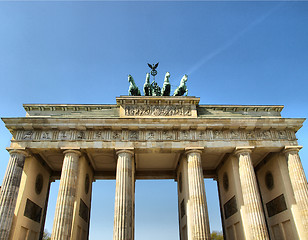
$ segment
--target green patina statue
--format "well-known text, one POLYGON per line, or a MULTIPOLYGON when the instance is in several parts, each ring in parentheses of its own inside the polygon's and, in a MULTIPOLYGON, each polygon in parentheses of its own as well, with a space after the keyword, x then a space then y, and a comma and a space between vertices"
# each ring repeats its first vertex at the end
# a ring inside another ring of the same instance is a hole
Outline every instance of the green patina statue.
POLYGON ((143 90, 144 94, 144 96, 152 96, 152 85, 150 83, 150 75, 148 72, 146 75, 146 80, 144 84, 143 90))
POLYGON ((153 90, 152 91, 152 96, 161 96, 161 89, 155 81, 153 81, 151 85, 153 90))
POLYGON ((128 82, 130 82, 129 91, 128 89, 129 96, 141 96, 141 95, 140 91, 136 85, 132 76, 130 75, 128 75, 128 82))
MULTIPOLYGON (((144 96, 170 96, 171 89, 171 85, 169 80, 170 78, 170 74, 171 73, 167 72, 164 79, 163 88, 161 89, 158 84, 154 80, 150 85, 150 75, 148 72, 146 75, 146 79, 144 84, 143 89, 144 96)), ((181 78, 180 84, 175 91, 173 95, 174 96, 183 96, 185 93, 187 97, 188 91, 186 84, 188 78, 186 74, 181 78)), ((132 76, 128 74, 128 81, 130 82, 129 91, 128 89, 129 96, 141 96, 141 95, 140 91, 136 85, 132 76)))
POLYGON ((170 96, 171 86, 169 81, 170 75, 170 74, 168 71, 165 75, 164 83, 163 85, 162 92, 162 96, 170 96))
POLYGON ((189 77, 185 74, 182 78, 180 82, 180 85, 179 86, 175 91, 173 95, 174 96, 182 96, 186 93, 185 97, 186 95, 187 97, 188 91, 186 84, 188 78, 189 77))

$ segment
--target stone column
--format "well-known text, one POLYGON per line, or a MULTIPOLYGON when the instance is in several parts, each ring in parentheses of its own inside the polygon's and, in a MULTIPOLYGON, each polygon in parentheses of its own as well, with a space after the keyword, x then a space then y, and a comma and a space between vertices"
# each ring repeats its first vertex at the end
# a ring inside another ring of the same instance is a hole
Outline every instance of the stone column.
POLYGON ((71 239, 71 234, 73 215, 74 206, 76 194, 77 184, 78 166, 79 158, 81 154, 79 150, 65 150, 64 153, 64 160, 63 162, 61 176, 59 189, 56 207, 53 227, 51 239, 54 240, 67 240, 71 239))
POLYGON ((6 172, 3 181, 0 192, 0 240, 7 240, 9 236, 13 219, 20 183, 22 175, 25 158, 28 154, 22 150, 12 150, 8 153, 10 153, 10 157, 6 172))
POLYGON ((135 179, 134 175, 135 171, 133 156, 133 151, 124 149, 117 151, 118 158, 117 162, 116 179, 115 204, 114 221, 114 225, 113 240, 134 240, 134 209, 135 179))
POLYGON ((308 186, 307 181, 301 162, 298 152, 302 147, 300 146, 286 146, 284 149, 285 156, 287 161, 289 174, 291 182, 292 187, 294 192, 295 199, 296 201, 301 215, 304 228, 307 235, 308 237, 308 186))
POLYGON ((189 185, 188 200, 188 236, 189 240, 211 240, 208 213, 206 199, 204 182, 203 171, 201 161, 201 155, 202 151, 197 149, 186 149, 188 168, 188 187, 189 185))
POLYGON ((239 170, 240 180, 243 198, 245 210, 246 222, 244 224, 247 228, 249 236, 245 236, 249 239, 258 240, 265 240, 269 239, 269 237, 264 214, 261 201, 257 183, 256 177, 250 156, 251 151, 255 147, 236 147, 235 154, 237 155, 239 163, 239 170))

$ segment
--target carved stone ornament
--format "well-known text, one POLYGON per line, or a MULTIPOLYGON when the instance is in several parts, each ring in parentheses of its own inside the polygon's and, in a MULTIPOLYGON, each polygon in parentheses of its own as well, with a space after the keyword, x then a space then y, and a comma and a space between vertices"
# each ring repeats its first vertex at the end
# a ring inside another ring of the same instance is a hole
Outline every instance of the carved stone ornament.
POLYGON ((221 141, 258 140, 268 140, 272 141, 287 140, 289 141, 296 140, 295 132, 290 130, 254 130, 250 131, 240 130, 165 130, 118 130, 103 129, 99 130, 90 130, 86 131, 68 130, 67 131, 61 130, 52 130, 48 131, 48 139, 46 136, 46 131, 34 130, 29 133, 29 131, 21 130, 13 133, 15 141, 85 141, 83 140, 92 141, 221 141))
POLYGON ((168 106, 160 105, 129 105, 124 107, 125 115, 126 116, 190 116, 192 115, 192 111, 191 106, 178 106, 166 105, 168 106))

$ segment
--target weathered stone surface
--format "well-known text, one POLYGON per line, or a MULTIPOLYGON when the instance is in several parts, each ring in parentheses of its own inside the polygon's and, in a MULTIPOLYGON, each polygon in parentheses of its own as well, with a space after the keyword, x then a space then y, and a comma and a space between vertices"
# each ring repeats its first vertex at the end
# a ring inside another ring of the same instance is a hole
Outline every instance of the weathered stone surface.
POLYGON ((205 190, 201 160, 201 151, 194 149, 188 149, 187 153, 188 169, 188 179, 189 191, 188 208, 189 206, 188 214, 189 212, 188 221, 188 236, 189 240, 211 240, 210 231, 208 213, 206 199, 205 190))
POLYGON ((76 200, 76 188, 78 168, 78 164, 80 152, 75 150, 68 150, 64 151, 64 155, 65 154, 63 163, 61 176, 58 196, 57 201, 54 221, 51 239, 54 240, 67 240, 71 238, 71 232, 73 216, 74 204, 76 200))
POLYGON ((114 223, 113 240, 134 240, 134 195, 135 189, 134 168, 133 151, 127 150, 118 150, 117 153, 118 157, 117 164, 116 183, 115 202, 114 223))
POLYGON ((10 232, 16 204, 19 188, 21 178, 25 159, 27 153, 23 151, 17 150, 10 150, 10 158, 4 179, 1 187, 0 194, 0 240, 7 240, 9 236, 10 232))
POLYGON ((238 158, 239 164, 239 168, 240 180, 245 210, 245 214, 248 221, 244 224, 247 226, 247 239, 256 240, 264 240, 269 239, 269 237, 265 221, 265 219, 258 188, 255 174, 253 166, 251 160, 250 155, 252 147, 238 147, 235 152, 238 158))
POLYGON ((301 163, 300 158, 298 154, 298 151, 302 148, 299 146, 286 146, 284 150, 286 157, 287 160, 289 173, 291 182, 294 193, 295 199, 298 205, 302 219, 302 221, 305 231, 307 237, 308 235, 308 188, 307 179, 301 163))

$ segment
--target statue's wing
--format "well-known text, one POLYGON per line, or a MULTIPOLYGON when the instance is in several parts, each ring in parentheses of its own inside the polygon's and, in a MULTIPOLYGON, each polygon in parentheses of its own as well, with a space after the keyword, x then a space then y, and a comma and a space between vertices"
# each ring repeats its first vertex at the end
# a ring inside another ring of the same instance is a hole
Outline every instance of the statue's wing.
POLYGON ((158 66, 159 62, 155 64, 154 68, 155 70, 158 66))
POLYGON ((148 65, 152 70, 152 65, 148 63, 148 65))

